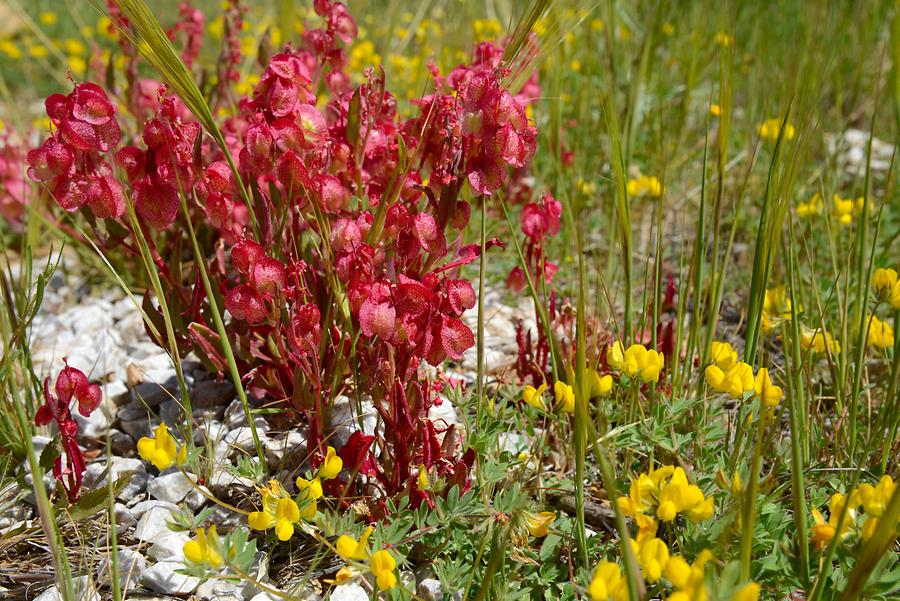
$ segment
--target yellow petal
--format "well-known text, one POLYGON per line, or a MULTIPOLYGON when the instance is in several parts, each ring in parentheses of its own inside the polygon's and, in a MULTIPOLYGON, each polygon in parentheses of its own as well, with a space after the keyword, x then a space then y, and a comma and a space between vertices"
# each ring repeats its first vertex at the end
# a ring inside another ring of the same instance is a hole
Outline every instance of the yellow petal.
POLYGON ((285 541, 289 540, 292 536, 294 531, 294 527, 292 522, 286 519, 282 519, 277 522, 275 530, 277 536, 280 541, 285 541))
POLYGON ((198 541, 194 540, 188 540, 183 547, 183 553, 186 559, 195 563, 203 563, 204 559, 204 552, 198 541))

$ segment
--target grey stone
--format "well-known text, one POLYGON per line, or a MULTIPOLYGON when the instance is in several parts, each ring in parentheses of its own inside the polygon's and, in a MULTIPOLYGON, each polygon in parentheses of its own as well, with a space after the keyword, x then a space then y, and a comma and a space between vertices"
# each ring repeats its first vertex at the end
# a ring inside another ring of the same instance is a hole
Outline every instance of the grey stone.
POLYGON ((294 467, 298 466, 305 456, 307 451, 307 438, 306 433, 297 429, 279 433, 274 436, 266 436, 262 440, 267 461, 270 467, 275 468, 284 460, 284 465, 294 467))
MULTIPOLYGON (((112 457, 111 464, 111 475, 114 482, 130 474, 131 478, 128 483, 117 495, 119 499, 132 499, 142 492, 146 486, 149 476, 142 461, 135 458, 112 457)), ((84 484, 86 488, 93 489, 106 483, 106 462, 100 461, 90 464, 87 468, 84 478, 84 484)))
MULTIPOLYGON (((122 591, 128 591, 136 587, 143 573, 147 568, 147 561, 140 553, 132 549, 126 548, 120 548, 118 552, 118 564, 120 587, 122 591)), ((110 560, 105 557, 100 563, 97 570, 97 577, 104 582, 109 582, 112 569, 110 560)))
POLYGON ((369 596, 365 589, 360 585, 356 583, 349 583, 336 586, 332 591, 329 597, 330 601, 368 601, 369 596))
MULTIPOLYGON (((101 601, 101 597, 88 575, 72 578, 74 596, 81 601, 101 601)), ((35 598, 35 601, 62 601, 62 595, 57 585, 53 585, 35 598)))
POLYGON ((435 578, 425 578, 418 583, 416 587, 416 594, 425 601, 444 601, 444 596, 440 581, 435 578))
POLYGON ((331 416, 331 425, 333 429, 332 444, 335 448, 340 448, 346 444, 353 432, 359 430, 359 413, 361 410, 363 434, 374 435, 378 421, 377 411, 371 399, 367 398, 360 400, 359 405, 353 400, 346 396, 340 396, 333 402, 331 416))
POLYGON ((254 586, 227 580, 215 579, 210 579, 200 584, 197 589, 195 595, 199 601, 243 601, 253 595, 257 591, 254 586))
POLYGON ((187 477, 180 471, 172 471, 160 475, 150 480, 147 485, 147 493, 153 498, 159 500, 177 504, 183 500, 192 491, 197 480, 196 476, 188 473, 187 477))
POLYGON ((130 511, 135 518, 140 518, 149 510, 155 507, 165 508, 171 512, 174 512, 178 510, 178 506, 170 502, 158 500, 147 500, 145 501, 140 501, 130 508, 130 511))
POLYGON ((196 589, 199 583, 199 579, 189 576, 177 573, 176 570, 183 569, 184 565, 183 561, 165 560, 157 563, 143 572, 140 582, 145 587, 155 592, 168 595, 186 595, 196 589))
MULTIPOLYGON (((224 437, 223 442, 232 450, 232 454, 237 451, 248 453, 254 450, 255 444, 251 427, 247 426, 245 427, 239 427, 227 433, 224 437)), ((261 432, 257 431, 258 435, 261 432)))
POLYGON ((184 545, 190 538, 186 532, 177 532, 171 531, 161 534, 155 538, 153 543, 147 550, 147 555, 156 561, 160 561, 168 559, 176 559, 180 561, 183 556, 183 549, 184 545))
POLYGON ((146 511, 139 520, 133 534, 134 538, 142 541, 152 543, 162 536, 172 531, 168 527, 168 521, 171 519, 173 511, 167 507, 161 506, 155 506, 146 511))

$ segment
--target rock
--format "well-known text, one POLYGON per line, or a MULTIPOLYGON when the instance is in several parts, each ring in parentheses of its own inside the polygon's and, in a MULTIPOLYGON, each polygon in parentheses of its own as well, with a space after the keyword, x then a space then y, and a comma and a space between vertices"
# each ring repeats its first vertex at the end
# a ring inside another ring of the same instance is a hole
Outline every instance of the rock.
POLYGON ((134 538, 141 541, 152 543, 165 534, 172 532, 168 527, 168 521, 171 519, 173 511, 167 507, 163 506, 154 506, 147 510, 141 517, 138 522, 133 534, 134 538))
POLYGON ((103 398, 107 399, 115 405, 118 406, 127 402, 130 398, 127 387, 124 381, 120 380, 114 380, 103 385, 103 398))
POLYGON ((110 429, 110 439, 111 449, 114 455, 121 456, 128 454, 135 450, 135 441, 128 435, 116 429, 110 429))
POLYGON ((199 579, 175 572, 185 567, 183 561, 165 560, 157 563, 143 572, 140 583, 147 588, 155 592, 168 595, 185 595, 191 593, 199 585, 199 579))
POLYGON ((104 411, 102 405, 96 409, 87 418, 78 412, 74 412, 74 416, 79 428, 79 439, 90 439, 94 441, 105 441, 108 427, 110 426, 110 420, 104 411))
POLYGON ((249 601, 281 601, 283 598, 264 591, 257 594, 252 597, 249 601))
POLYGON ((336 586, 332 591, 329 597, 329 601, 368 601, 369 595, 363 587, 356 583, 349 583, 336 586))
POLYGON ((416 594, 425 601, 444 601, 444 596, 440 581, 435 578, 425 578, 418 583, 416 587, 416 594))
POLYGON ((177 504, 183 500, 188 494, 194 490, 194 486, 197 480, 196 476, 192 474, 185 474, 180 471, 171 471, 151 479, 147 485, 147 493, 153 498, 159 500, 177 504))
POLYGON ((156 500, 148 500, 144 501, 140 501, 130 508, 130 511, 134 517, 138 519, 144 515, 149 510, 154 507, 159 507, 167 509, 172 513, 178 510, 178 506, 171 502, 156 500))
POLYGON ((186 532, 177 532, 171 531, 161 534, 155 538, 154 542, 147 550, 147 555, 156 561, 160 561, 168 559, 176 559, 180 562, 183 557, 183 549, 184 545, 190 538, 186 532))
POLYGON ((248 598, 256 592, 256 588, 250 584, 218 579, 210 579, 200 584, 195 593, 196 598, 200 601, 243 601, 248 598))
MULTIPOLYGON (((142 492, 147 484, 149 477, 142 461, 135 458, 112 457, 111 472, 113 482, 117 482, 120 478, 130 475, 131 477, 128 483, 116 496, 120 499, 132 499, 142 492)), ((105 461, 99 461, 91 464, 87 467, 84 478, 84 486, 89 489, 93 489, 106 483, 107 470, 105 461)))
POLYGON ((359 405, 353 400, 346 396, 337 397, 332 405, 331 420, 331 425, 334 430, 331 443, 334 447, 339 449, 346 444, 353 432, 359 430, 359 411, 361 410, 363 434, 374 435, 378 421, 376 408, 370 398, 361 399, 359 405))
MULTIPOLYGON (((147 568, 147 561, 141 554, 134 550, 127 548, 120 548, 118 552, 118 565, 120 581, 120 587, 122 591, 127 591, 136 587, 143 573, 147 568)), ((109 581, 112 568, 108 558, 104 558, 100 563, 97 570, 98 581, 108 582, 109 581)))
POLYGON ((291 430, 264 437, 262 441, 268 465, 272 468, 278 467, 284 461, 283 466, 295 467, 300 465, 307 452, 307 438, 305 432, 298 430, 291 430))
MULTIPOLYGON (((228 432, 224 437, 223 441, 229 448, 232 455, 236 451, 247 453, 252 452, 255 448, 255 444, 252 431, 250 426, 236 428, 228 432)), ((257 434, 261 434, 258 430, 257 434)))
POLYGON ((224 419, 226 426, 230 429, 234 429, 240 426, 249 424, 248 423, 241 401, 236 399, 229 404, 224 413, 224 419))
POLYGON ((191 404, 193 409, 204 408, 212 408, 221 406, 225 406, 234 398, 236 393, 234 385, 231 381, 226 380, 221 382, 211 381, 197 382, 190 391, 191 404))
POLYGON ((451 425, 459 425, 461 422, 458 411, 452 402, 444 396, 439 397, 440 403, 434 403, 430 408, 428 414, 428 418, 434 422, 440 428, 445 428, 451 425))
POLYGON ((234 493, 237 492, 251 492, 254 487, 254 482, 248 478, 235 475, 220 466, 213 473, 209 481, 209 486, 213 493, 220 496, 224 496, 226 492, 234 493))
POLYGON ((119 535, 137 523, 137 518, 131 510, 121 503, 116 503, 115 506, 116 531, 119 535))
MULTIPOLYGON (((76 598, 80 601, 101 601, 101 597, 89 576, 86 575, 73 578, 72 583, 72 588, 76 598)), ((35 601, 62 601, 63 597, 57 585, 53 585, 35 598, 35 601)))

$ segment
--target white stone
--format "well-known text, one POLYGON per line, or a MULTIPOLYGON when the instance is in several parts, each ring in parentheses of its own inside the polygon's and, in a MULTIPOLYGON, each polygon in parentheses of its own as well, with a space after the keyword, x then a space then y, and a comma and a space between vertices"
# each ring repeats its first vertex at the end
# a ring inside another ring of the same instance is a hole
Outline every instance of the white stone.
MULTIPOLYGON (((138 552, 128 548, 120 548, 118 552, 118 566, 121 590, 126 591, 136 587, 143 573, 147 568, 147 560, 138 552)), ((111 575, 111 564, 107 558, 104 558, 99 565, 97 571, 97 577, 108 581, 111 575)))
MULTIPOLYGON (((81 601, 101 601, 101 597, 90 578, 87 576, 80 576, 72 579, 72 589, 75 594, 75 598, 81 601)), ((62 601, 62 595, 57 585, 53 585, 35 598, 35 601, 62 601)))
POLYGON ((130 508, 131 514, 136 518, 140 518, 149 510, 154 507, 161 507, 173 512, 178 511, 178 506, 173 503, 159 500, 147 500, 143 501, 140 501, 130 508))
POLYGON ((225 580, 217 579, 210 579, 200 584, 197 589, 195 595, 199 601, 243 601, 255 593, 257 589, 252 585, 225 580))
POLYGON ((183 561, 165 560, 157 563, 143 572, 140 582, 145 587, 155 592, 168 595, 185 595, 191 593, 199 585, 199 579, 175 572, 185 567, 183 561))
POLYGON ((153 543, 160 537, 172 531, 168 527, 168 522, 172 516, 172 510, 166 507, 160 506, 155 506, 146 511, 142 516, 138 522, 133 535, 135 539, 147 542, 153 543))
POLYGON ((159 500, 177 504, 183 500, 193 489, 198 477, 192 474, 186 475, 180 471, 172 471, 174 472, 165 473, 150 480, 147 485, 147 493, 153 498, 159 500))
POLYGON ((253 451, 255 447, 255 443, 250 426, 245 427, 239 427, 227 433, 224 437, 224 443, 233 451, 240 451, 246 453, 253 451))
POLYGON ((425 601, 443 601, 444 597, 442 590, 440 581, 435 578, 426 578, 417 584, 416 591, 417 595, 425 601))
POLYGON ((363 434, 374 436, 378 422, 378 414, 374 404, 371 399, 365 398, 360 400, 359 404, 355 401, 346 396, 340 396, 333 402, 331 416, 331 425, 333 429, 332 444, 335 448, 340 448, 346 444, 353 432, 359 430, 359 419, 361 410, 363 434))
POLYGON ((147 550, 147 555, 156 561, 160 561, 168 559, 176 559, 180 561, 183 556, 183 549, 184 545, 190 538, 186 532, 177 532, 171 531, 161 534, 155 538, 154 542, 147 550))
POLYGON ((356 583, 340 584, 334 588, 329 597, 330 601, 369 601, 369 595, 363 587, 356 583))

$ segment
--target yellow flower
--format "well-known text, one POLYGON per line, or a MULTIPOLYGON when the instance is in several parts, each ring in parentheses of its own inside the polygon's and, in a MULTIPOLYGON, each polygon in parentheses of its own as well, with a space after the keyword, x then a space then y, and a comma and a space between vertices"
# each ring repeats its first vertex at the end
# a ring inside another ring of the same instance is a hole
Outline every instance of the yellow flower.
POLYGON ((183 546, 183 553, 186 559, 197 564, 207 564, 213 568, 217 568, 223 565, 223 558, 219 550, 220 544, 215 525, 212 525, 207 534, 204 528, 198 528, 196 540, 189 540, 183 546))
POLYGON ((479 42, 493 40, 499 37, 503 31, 503 27, 499 21, 495 19, 478 19, 474 21, 473 25, 476 41, 479 42))
POLYGON ((805 329, 800 333, 800 346, 804 351, 811 350, 816 353, 821 354, 825 353, 828 348, 832 354, 840 353, 841 348, 839 342, 834 339, 830 333, 821 331, 812 331, 805 329))
POLYGON ((537 389, 530 385, 526 385, 523 391, 523 399, 529 406, 544 410, 546 407, 542 396, 548 386, 545 384, 541 384, 537 389))
POLYGON ((73 74, 78 75, 83 75, 86 71, 87 67, 87 63, 82 57, 73 55, 68 57, 67 58, 69 68, 73 74))
POLYGON ((669 36, 673 35, 675 31, 675 28, 673 24, 669 22, 664 22, 661 27, 661 31, 664 35, 669 36))
POLYGON ((63 47, 66 52, 70 54, 79 55, 84 55, 87 51, 85 46, 83 42, 75 38, 67 38, 63 43, 63 47))
POLYGON ((417 481, 417 489, 420 491, 425 491, 430 489, 430 485, 426 468, 425 468, 424 464, 420 466, 417 481))
POLYGON ((389 590, 394 588, 398 582, 394 571, 396 567, 396 562, 389 552, 383 549, 376 552, 372 557, 370 561, 370 567, 373 574, 376 578, 376 582, 380 590, 389 590))
POLYGON ((554 391, 556 402, 556 406, 564 413, 574 413, 575 407, 575 397, 573 388, 569 385, 561 381, 556 381, 554 384, 554 391))
POLYGON ((168 429, 165 423, 161 423, 154 432, 154 438, 142 437, 137 444, 138 453, 142 459, 151 463, 160 471, 164 470, 176 463, 180 465, 186 461, 187 455, 187 445, 179 449, 173 437, 168 433, 168 429))
POLYGON ((890 298, 895 286, 898 282, 898 275, 895 269, 888 268, 880 268, 875 270, 872 277, 872 288, 874 293, 879 299, 888 300, 890 298))
POLYGON ((782 398, 783 392, 781 388, 772 384, 767 368, 760 368, 756 376, 754 384, 754 389, 756 394, 763 402, 766 406, 772 408, 777 406, 782 398))
POLYGON ((613 379, 611 375, 607 374, 601 376, 600 374, 593 370, 590 370, 589 374, 591 386, 591 398, 609 395, 613 385, 613 379))
POLYGON ((300 512, 300 518, 308 521, 314 518, 317 512, 317 505, 316 501, 323 496, 323 491, 321 482, 319 478, 308 480, 298 476, 296 483, 298 494, 297 501, 300 512))
POLYGON ((636 555, 646 581, 651 584, 654 583, 660 579, 669 560, 669 552, 667 547, 661 539, 655 537, 641 542, 632 539, 631 543, 636 555))
POLYGON ((645 382, 657 382, 661 371, 664 366, 664 355, 654 350, 649 350, 641 344, 634 344, 624 351, 621 341, 617 341, 608 349, 607 358, 609 365, 623 372, 630 377, 637 375, 645 382))
POLYGON ((876 486, 868 484, 862 484, 857 491, 857 496, 867 515, 877 517, 881 517, 890 499, 894 492, 896 485, 890 475, 884 475, 876 486))
POLYGON ((663 191, 663 187, 659 179, 654 176, 646 176, 642 175, 636 178, 630 178, 627 182, 626 186, 627 192, 630 197, 637 197, 646 196, 656 198, 662 196, 663 191))
POLYGON ((668 601, 701 601, 706 599, 708 594, 705 582, 705 566, 712 558, 712 553, 708 550, 703 550, 697 557, 693 564, 689 564, 682 556, 674 556, 666 563, 665 576, 675 586, 676 591, 668 597, 668 601))
POLYGON ((526 512, 525 517, 526 527, 531 535, 538 538, 547 536, 549 531, 548 527, 556 518, 556 513, 544 511, 537 514, 526 512))
POLYGON ((820 193, 815 193, 808 202, 799 202, 796 209, 797 216, 800 218, 810 217, 821 213, 822 207, 822 201, 820 193))
POLYGON ((733 601, 758 601, 760 590, 760 585, 754 582, 750 582, 741 588, 734 594, 733 601))
POLYGON ((340 472, 342 470, 343 464, 342 460, 336 453, 335 449, 329 445, 327 448, 325 460, 319 469, 318 476, 323 479, 328 480, 335 478, 340 472))
MULTIPOLYGON (((782 119, 776 118, 769 118, 762 122, 758 127, 758 134, 762 139, 771 140, 777 140, 782 129, 782 119)), ((795 136, 795 127, 789 123, 784 123, 784 134, 783 136, 785 140, 792 140, 795 136)))
POLYGON ((590 23, 591 30, 595 32, 602 32, 605 28, 605 22, 601 19, 592 19, 590 23))
POLYGON ((725 342, 713 341, 711 347, 711 353, 710 357, 714 364, 722 370, 726 371, 736 364, 738 359, 737 353, 729 342, 725 342))
POLYGON ((49 52, 47 48, 42 45, 36 45, 28 48, 28 53, 30 57, 37 58, 44 58, 48 56, 49 52))
POLYGON ((655 515, 665 522, 673 521, 678 513, 682 513, 692 521, 702 521, 711 517, 714 508, 712 498, 705 498, 699 487, 688 482, 685 472, 681 467, 675 467, 671 477, 661 488, 658 497, 658 507, 655 515))
MULTIPOLYGON (((811 528, 810 535, 814 546, 820 550, 834 539, 838 534, 837 528, 840 517, 848 500, 846 496, 840 493, 834 493, 829 502, 829 518, 827 523, 817 509, 813 509, 814 524, 811 528)), ((851 525, 855 520, 856 516, 854 495, 851 494, 850 503, 840 531, 840 538, 842 539, 848 536, 851 525)))
POLYGON ((51 11, 45 11, 39 14, 39 19, 42 25, 49 26, 55 25, 58 21, 58 16, 55 12, 51 11))
POLYGON ((349 535, 341 535, 337 540, 335 545, 338 555, 345 560, 366 560, 368 557, 367 542, 374 529, 370 526, 368 526, 358 541, 349 535))
MULTIPOLYGON (((369 525, 358 540, 348 535, 341 535, 335 543, 337 554, 346 561, 368 561, 370 570, 376 578, 376 582, 381 590, 388 590, 396 586, 396 577, 394 573, 396 562, 389 552, 383 549, 370 556, 368 549, 368 540, 374 529, 369 525)), ((343 580, 348 579, 352 574, 349 570, 345 574, 343 580)))
POLYGON ((838 194, 834 194, 833 199, 833 206, 832 213, 840 225, 845 226, 851 224, 854 210, 854 201, 851 199, 843 199, 838 194))
POLYGON ((754 378, 751 366, 744 362, 738 362, 726 371, 724 371, 716 365, 709 365, 705 370, 705 377, 707 382, 715 391, 728 394, 733 397, 738 399, 742 398, 744 393, 754 390, 754 378))
POLYGON ((892 348, 894 344, 894 333, 892 328, 889 323, 880 320, 873 314, 870 319, 867 342, 867 346, 874 347, 880 349, 892 348))
POLYGON ((721 105, 714 103, 709 106, 709 112, 712 116, 716 117, 720 117, 722 113, 721 105))
POLYGON ((21 59, 23 55, 21 50, 15 43, 10 40, 0 40, 0 52, 6 55, 9 59, 16 60, 21 59))
POLYGON ((628 598, 628 592, 627 585, 623 577, 621 570, 617 564, 609 561, 602 561, 597 565, 587 591, 592 601, 623 601, 628 598))
POLYGON ((274 527, 278 540, 285 541, 290 539, 294 532, 294 524, 300 521, 301 517, 298 505, 287 493, 276 480, 271 480, 266 488, 259 488, 258 491, 262 497, 263 510, 251 512, 248 516, 248 524, 253 530, 264 531, 274 527))
POLYGON ((781 285, 774 288, 766 290, 764 295, 763 310, 770 315, 785 319, 789 319, 791 315, 792 305, 791 301, 787 294, 785 286, 781 285))
POLYGON ((718 32, 715 36, 714 40, 717 45, 724 47, 728 47, 732 46, 734 42, 734 37, 725 32, 718 32))

